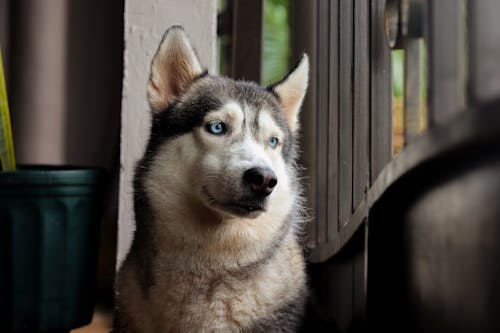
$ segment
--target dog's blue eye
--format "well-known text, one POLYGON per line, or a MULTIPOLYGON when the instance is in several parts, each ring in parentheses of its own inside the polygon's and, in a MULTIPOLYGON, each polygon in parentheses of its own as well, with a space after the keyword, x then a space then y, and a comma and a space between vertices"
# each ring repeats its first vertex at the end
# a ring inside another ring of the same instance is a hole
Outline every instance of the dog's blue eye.
POLYGON ((275 137, 271 137, 268 142, 269 144, 273 149, 277 147, 279 143, 279 139, 275 137))
POLYGON ((207 131, 211 133, 216 135, 220 135, 225 134, 227 130, 226 126, 223 122, 219 121, 215 121, 208 123, 206 127, 207 131))

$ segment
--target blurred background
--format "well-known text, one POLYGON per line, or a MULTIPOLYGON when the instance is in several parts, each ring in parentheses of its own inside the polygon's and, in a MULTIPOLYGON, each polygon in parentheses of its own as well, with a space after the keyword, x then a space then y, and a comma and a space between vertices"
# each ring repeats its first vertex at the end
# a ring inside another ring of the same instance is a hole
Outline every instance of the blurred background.
MULTIPOLYGON (((123 0, 98 1, 58 0, 0 0, 0 42, 4 63, 13 130, 16 157, 19 164, 44 164, 94 166, 103 168, 107 173, 104 213, 101 226, 97 291, 97 310, 103 313, 110 313, 112 306, 112 285, 114 277, 116 249, 116 228, 118 201, 117 195, 119 171, 120 120, 123 62, 123 0)), ((109 317, 98 315, 96 319, 109 327, 109 317)))

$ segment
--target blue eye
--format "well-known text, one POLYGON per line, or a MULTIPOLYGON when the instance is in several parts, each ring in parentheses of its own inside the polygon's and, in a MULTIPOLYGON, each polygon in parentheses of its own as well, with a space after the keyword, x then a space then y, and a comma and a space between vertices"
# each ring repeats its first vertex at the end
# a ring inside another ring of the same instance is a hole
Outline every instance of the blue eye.
POLYGON ((208 123, 206 126, 206 130, 210 133, 217 135, 221 135, 226 133, 227 131, 226 125, 223 122, 219 121, 215 121, 208 123))
POLYGON ((272 138, 269 138, 268 142, 269 144, 273 149, 277 147, 279 143, 279 139, 275 137, 270 137, 272 138))

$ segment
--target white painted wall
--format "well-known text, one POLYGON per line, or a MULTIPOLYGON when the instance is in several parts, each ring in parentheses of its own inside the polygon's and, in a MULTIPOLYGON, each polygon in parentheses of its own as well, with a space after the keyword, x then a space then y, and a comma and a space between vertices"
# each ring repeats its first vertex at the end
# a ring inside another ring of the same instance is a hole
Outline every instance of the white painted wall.
POLYGON ((135 163, 142 156, 149 133, 150 121, 149 108, 146 101, 146 88, 150 63, 165 30, 172 25, 180 24, 184 27, 197 51, 203 66, 214 72, 216 60, 216 0, 125 0, 125 42, 122 110, 121 152, 120 198, 119 209, 117 265, 121 263, 129 249, 135 224, 132 203, 132 180, 135 163))

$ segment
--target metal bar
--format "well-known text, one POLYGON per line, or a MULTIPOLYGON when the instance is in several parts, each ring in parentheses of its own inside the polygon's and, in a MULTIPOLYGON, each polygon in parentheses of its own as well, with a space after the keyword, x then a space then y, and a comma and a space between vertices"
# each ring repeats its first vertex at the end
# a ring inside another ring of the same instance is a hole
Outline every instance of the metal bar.
POLYGON ((428 109, 428 122, 430 126, 444 123, 465 107, 465 15, 464 0, 427 0, 427 29, 426 34, 428 54, 428 109))
POLYGON ((356 250, 354 260, 354 273, 353 280, 354 286, 353 290, 354 310, 353 316, 354 314, 355 332, 366 332, 367 330, 366 322, 367 316, 367 275, 368 253, 368 221, 365 220, 358 231, 353 240, 356 250))
POLYGON ((328 180, 328 223, 327 238, 329 242, 335 239, 335 235, 338 233, 339 227, 338 219, 339 205, 338 185, 339 179, 338 169, 339 147, 339 80, 339 48, 338 44, 339 40, 339 0, 331 0, 330 7, 330 19, 329 50, 330 54, 329 59, 329 95, 328 118, 328 180))
POLYGON ((413 141, 419 133, 420 127, 420 99, 421 83, 420 56, 421 38, 406 38, 405 43, 404 70, 404 135, 405 145, 407 145, 413 141))
POLYGON ((352 167, 353 147, 352 143, 353 123, 352 105, 353 103, 352 87, 353 53, 353 0, 340 0, 339 5, 339 83, 339 123, 339 221, 341 229, 346 224, 351 216, 352 210, 352 167))
POLYGON ((358 0, 354 2, 354 78, 353 115, 354 119, 353 130, 353 185, 352 194, 353 196, 351 209, 354 210, 365 196, 369 180, 369 110, 370 106, 369 102, 370 86, 370 49, 369 38, 370 34, 369 17, 369 0, 358 0))
POLYGON ((220 47, 219 60, 219 72, 221 75, 232 76, 232 65, 233 61, 232 56, 232 43, 233 22, 234 8, 233 10, 234 0, 227 0, 226 5, 223 11, 219 12, 217 16, 217 35, 219 38, 220 47))
POLYGON ((327 225, 328 218, 327 211, 329 203, 327 195, 328 175, 328 160, 327 156, 328 146, 328 118, 329 90, 328 86, 329 82, 329 70, 328 72, 329 61, 329 1, 319 0, 317 8, 317 22, 318 28, 317 40, 318 38, 317 63, 319 69, 317 73, 317 113, 317 142, 316 149, 324 158, 318 158, 316 162, 317 176, 317 192, 316 213, 315 213, 317 224, 317 240, 318 244, 326 243, 327 225))
POLYGON ((233 54, 231 75, 233 78, 261 82, 263 26, 264 6, 264 0, 247 1, 243 0, 234 0, 233 6, 233 30, 232 53, 233 54))
POLYGON ((385 0, 372 0, 371 5, 371 43, 370 58, 371 62, 370 66, 371 96, 371 111, 370 124, 371 128, 370 147, 370 179, 372 183, 384 167, 392 158, 392 92, 391 81, 392 75, 391 56, 390 49, 387 44, 384 35, 384 22, 385 0))
MULTIPOLYGON (((307 200, 307 206, 313 210, 316 206, 316 197, 317 175, 315 166, 318 156, 316 146, 317 142, 316 133, 316 127, 317 123, 316 116, 316 90, 317 84, 316 80, 311 79, 309 85, 307 93, 303 104, 300 118, 301 124, 301 150, 300 163, 305 169, 303 175, 308 181, 305 187, 305 193, 307 200)), ((292 43, 292 59, 298 59, 303 52, 307 53, 311 59, 317 59, 316 53, 317 43, 317 25, 315 24, 317 12, 317 1, 291 0, 291 36, 293 36, 292 43)), ((311 249, 316 246, 316 233, 317 222, 314 220, 307 224, 307 247, 311 249)), ((310 78, 316 78, 317 73, 317 65, 315 61, 311 61, 310 66, 310 78)))
POLYGON ((489 101, 500 97, 500 21, 498 18, 500 11, 500 1, 496 0, 473 0, 468 2, 469 28, 468 40, 469 48, 469 78, 468 87, 470 100, 474 104, 489 101))

